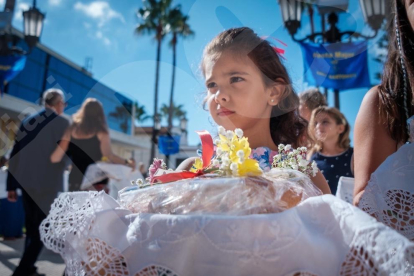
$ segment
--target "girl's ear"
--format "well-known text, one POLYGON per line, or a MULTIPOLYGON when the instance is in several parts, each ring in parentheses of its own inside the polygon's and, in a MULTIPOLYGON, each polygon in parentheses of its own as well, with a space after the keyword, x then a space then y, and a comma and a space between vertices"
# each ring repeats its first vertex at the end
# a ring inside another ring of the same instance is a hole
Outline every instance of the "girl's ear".
POLYGON ((272 106, 273 106, 277 105, 280 101, 282 97, 283 93, 285 89, 285 85, 286 85, 283 79, 279 78, 271 85, 273 86, 269 87, 268 104, 272 106))
POLYGON ((345 130, 345 125, 341 124, 342 125, 338 125, 337 127, 339 134, 342 134, 345 130))

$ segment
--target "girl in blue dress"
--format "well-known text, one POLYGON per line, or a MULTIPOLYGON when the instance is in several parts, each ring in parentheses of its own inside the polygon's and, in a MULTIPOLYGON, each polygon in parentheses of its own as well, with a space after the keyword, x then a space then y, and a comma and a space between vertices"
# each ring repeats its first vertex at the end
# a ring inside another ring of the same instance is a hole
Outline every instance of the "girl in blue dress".
POLYGON ((309 126, 309 133, 315 144, 311 152, 311 161, 315 161, 329 184, 332 194, 336 194, 339 179, 341 176, 352 177, 353 175, 351 171, 351 160, 353 153, 353 149, 350 145, 349 132, 350 134, 350 127, 344 115, 336 108, 324 106, 316 108, 312 113, 309 126))

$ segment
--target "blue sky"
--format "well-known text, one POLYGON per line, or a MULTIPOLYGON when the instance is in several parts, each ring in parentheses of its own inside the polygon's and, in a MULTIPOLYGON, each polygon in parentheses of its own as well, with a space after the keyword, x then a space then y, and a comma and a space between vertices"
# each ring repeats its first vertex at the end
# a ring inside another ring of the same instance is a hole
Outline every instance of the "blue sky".
MULTIPOLYGON (((110 87, 127 95, 146 107, 147 113, 152 113, 156 59, 156 44, 152 37, 134 35, 134 29, 138 22, 136 12, 142 5, 141 0, 87 0, 83 1, 69 0, 38 0, 37 7, 46 14, 46 20, 41 39, 42 43, 79 65, 84 66, 86 57, 93 58, 92 72, 94 77, 110 87)), ((303 68, 302 53, 298 45, 292 41, 283 25, 280 8, 277 0, 196 0, 173 1, 174 4, 181 4, 184 13, 189 15, 189 24, 195 32, 195 37, 178 43, 178 56, 175 91, 175 102, 184 105, 188 115, 189 123, 188 127, 190 144, 198 144, 198 139, 194 131, 206 129, 211 131, 215 130, 207 113, 201 107, 202 94, 205 89, 199 66, 204 46, 222 30, 232 27, 247 26, 252 28, 261 36, 270 36, 281 40, 289 46, 276 45, 285 49, 285 63, 294 84, 295 89, 299 92, 308 87, 303 78, 303 68)), ((161 66, 159 94, 159 106, 169 101, 172 65, 172 51, 168 44, 169 36, 163 43, 161 58, 161 66)), ((348 12, 340 14, 340 31, 354 30, 368 34, 372 32, 363 19, 358 0, 350 0, 348 12)), ((353 126, 362 98, 368 89, 345 90, 340 94, 341 110, 353 126)), ((374 74, 381 69, 381 65, 371 60, 378 51, 373 40, 369 42, 369 67, 372 84, 377 84, 374 74)), ((22 30, 22 19, 21 12, 33 4, 31 0, 17 0, 13 26, 22 30)), ((308 18, 304 17, 302 21, 302 27, 297 34, 299 38, 311 32, 308 18)), ((315 27, 320 30, 320 17, 315 15, 315 27)), ((329 104, 333 106, 333 94, 329 93, 329 104)), ((145 125, 151 125, 148 120, 145 125)), ((1 5, 5 0, 0 0, 1 5)))

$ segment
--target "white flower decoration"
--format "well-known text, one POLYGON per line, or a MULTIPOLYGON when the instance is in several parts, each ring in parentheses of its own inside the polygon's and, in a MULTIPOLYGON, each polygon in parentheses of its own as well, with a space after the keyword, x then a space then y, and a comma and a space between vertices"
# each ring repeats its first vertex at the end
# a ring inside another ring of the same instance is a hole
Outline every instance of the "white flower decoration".
POLYGON ((224 127, 223 126, 219 126, 218 129, 219 134, 224 135, 226 135, 226 131, 224 127))
POLYGON ((236 163, 232 163, 230 166, 230 168, 233 172, 234 171, 238 169, 238 165, 236 163))
POLYGON ((232 139, 234 135, 234 132, 230 130, 229 129, 226 133, 226 137, 229 139, 232 139))
POLYGON ((306 160, 302 159, 301 161, 300 159, 299 166, 304 167, 305 167, 310 163, 306 160))
POLYGON ((289 144, 287 144, 284 148, 285 151, 289 151, 291 149, 291 145, 289 144))
POLYGON ((240 138, 244 137, 243 136, 243 131, 241 129, 237 128, 235 130, 235 134, 240 138))

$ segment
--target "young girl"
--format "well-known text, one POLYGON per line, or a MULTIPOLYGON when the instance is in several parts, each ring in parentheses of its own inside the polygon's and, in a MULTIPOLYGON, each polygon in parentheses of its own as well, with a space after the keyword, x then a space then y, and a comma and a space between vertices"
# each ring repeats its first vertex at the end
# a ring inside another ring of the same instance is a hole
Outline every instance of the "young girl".
MULTIPOLYGON (((299 103, 298 97, 295 93, 285 67, 282 64, 278 55, 268 41, 261 39, 249 28, 244 27, 227 30, 221 33, 208 44, 205 49, 201 67, 206 82, 207 92, 205 102, 212 117, 216 123, 228 130, 239 128, 243 130, 244 136, 248 138, 253 157, 259 159, 261 168, 265 170, 270 168, 273 156, 277 153, 278 143, 290 144, 294 147, 304 146, 302 142, 307 140, 307 123, 299 116, 297 108, 299 103)), ((319 187, 323 193, 330 193, 329 187, 322 174, 319 172, 312 180, 315 185, 319 187)), ((192 165, 195 158, 190 158, 182 163, 176 170, 189 169, 192 165)))
POLYGON ((337 189, 339 177, 344 176, 352 177, 351 166, 351 160, 353 153, 353 149, 350 145, 349 133, 350 129, 349 125, 344 115, 336 108, 324 106, 326 107, 319 107, 314 110, 311 116, 309 128, 309 133, 315 144, 311 151, 312 155, 310 159, 316 162, 319 168, 325 177, 333 194, 335 194, 337 189))

